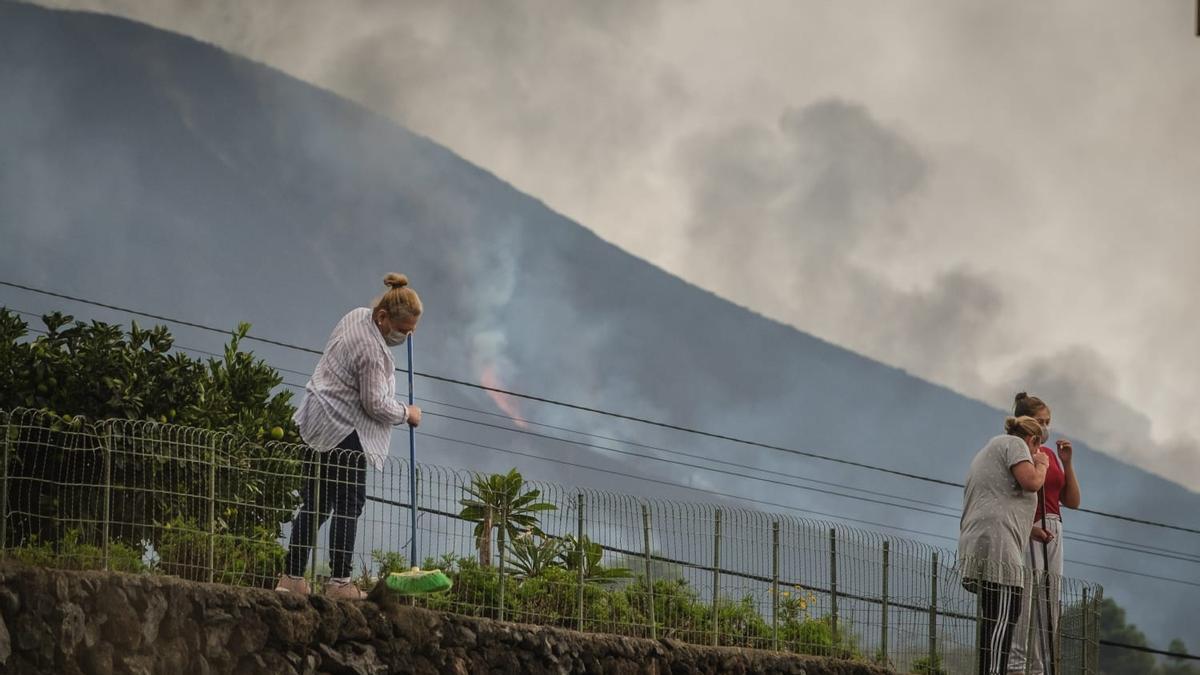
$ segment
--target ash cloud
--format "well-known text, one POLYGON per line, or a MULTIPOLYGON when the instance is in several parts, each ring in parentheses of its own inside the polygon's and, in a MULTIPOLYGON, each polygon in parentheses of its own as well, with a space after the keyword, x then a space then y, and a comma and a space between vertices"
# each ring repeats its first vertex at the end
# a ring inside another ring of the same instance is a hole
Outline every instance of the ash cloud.
MULTIPOLYGON (((1187 407, 1200 382, 1167 365, 1190 353, 1198 322, 1161 321, 1158 316, 1194 316, 1196 306, 1170 290, 1188 282, 1168 275, 1192 267, 1176 261, 1163 272, 1144 265, 1117 289, 1151 301, 1141 316, 1131 305, 1120 310, 1145 329, 1124 339, 1131 350, 1165 354, 1154 363, 1136 365, 1111 343, 1095 346, 1088 361, 1069 356, 1086 341, 1061 329, 1041 336, 1028 302, 1018 295, 1065 244, 1075 277, 1101 279, 1106 270, 1131 263, 1097 242, 1129 230, 1113 223, 1139 221, 1150 235, 1163 236, 1188 208, 1146 196, 1186 188, 1188 171, 1174 159, 1168 174, 1132 173, 1103 151, 1136 161, 1167 156, 1195 127, 1169 110, 1185 110, 1198 91, 1138 75, 1186 56, 1190 42, 1162 36, 1179 19, 1165 5, 1135 12, 1112 5, 1085 9, 1092 21, 1064 41, 1052 28, 1076 21, 1079 6, 1001 9, 985 3, 936 3, 926 12, 886 8, 867 17, 828 7, 793 7, 768 26, 756 17, 730 24, 718 5, 644 2, 530 4, 514 0, 442 4, 350 2, 150 3, 133 0, 48 0, 45 5, 117 14, 194 36, 336 91, 451 147, 615 240, 656 246, 637 251, 701 286, 849 348, 1003 406, 1011 388, 1034 390, 1029 364, 1066 354, 1054 370, 1077 369, 1059 379, 1085 383, 1070 392, 1096 401, 1075 411, 1064 391, 1059 418, 1075 432, 1195 490, 1200 480, 1172 467, 1195 444, 1187 407), (786 25, 803 37, 783 52, 803 86, 786 90, 769 71, 739 89, 725 86, 777 38, 771 29, 786 25), (1129 31, 1128 52, 1098 51, 1093 43, 1109 25, 1129 31), (1112 407, 1144 412, 1138 424, 1116 423, 1096 411, 1112 407), (821 33, 838 34, 851 28, 874 45, 830 43, 821 33), (764 123, 761 99, 786 106, 775 123, 764 123), (1132 93, 1160 102, 1167 118, 1154 107, 1125 108, 1132 93), (721 38, 697 52, 688 37, 714 31, 721 38), (1113 119, 1132 131, 1138 145, 1117 142, 1113 119), (945 126, 937 133, 912 131, 918 119, 945 126), (1036 264, 1014 253, 1023 245, 1041 251, 1036 264), (1035 147, 1047 127, 1057 130, 1054 146, 1035 147), (1088 379, 1101 370, 1112 374, 1103 391, 1088 379), (680 45, 691 48, 692 64, 670 55, 680 45), (818 92, 840 89, 853 96, 832 99, 818 92), (1067 213, 1047 229, 1037 221, 1067 213), (1106 83, 1084 74, 1106 72, 1106 83)), ((498 363, 502 380, 511 337, 496 332, 504 302, 481 311, 473 360, 498 363)), ((1114 306, 1113 299, 1065 290, 1044 302, 1066 316, 1114 306)))
POLYGON ((902 238, 910 227, 900 214, 902 203, 920 193, 932 167, 915 144, 873 118, 863 106, 832 99, 785 112, 776 128, 742 127, 692 138, 682 144, 679 163, 691 186, 690 246, 692 256, 703 263, 713 287, 818 335, 837 335, 842 345, 933 378, 980 383, 977 365, 983 355, 1004 349, 1006 341, 1016 341, 1018 331, 1008 322, 1009 300, 995 280, 961 267, 940 273, 927 288, 899 289, 856 257, 863 242, 902 238))

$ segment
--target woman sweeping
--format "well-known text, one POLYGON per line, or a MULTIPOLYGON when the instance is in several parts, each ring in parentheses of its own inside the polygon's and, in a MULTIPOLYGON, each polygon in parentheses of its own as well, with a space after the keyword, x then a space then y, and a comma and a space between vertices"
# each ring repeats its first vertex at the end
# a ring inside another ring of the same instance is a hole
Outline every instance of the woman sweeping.
POLYGON ((1048 458, 1037 450, 1047 432, 1034 418, 1027 417, 1007 417, 1004 435, 993 437, 973 458, 966 481, 958 551, 964 586, 977 594, 981 612, 978 635, 980 675, 1006 675, 1015 626, 1021 613, 1023 591, 1027 574, 1023 554, 1037 502, 1036 494, 1045 481, 1048 458))
POLYGON ((380 470, 388 453, 392 426, 406 423, 414 427, 420 424, 421 412, 417 406, 407 406, 395 398, 394 362, 389 348, 402 345, 417 326, 423 308, 419 297, 403 274, 388 274, 383 281, 388 289, 370 308, 362 307, 350 311, 337 323, 306 389, 304 398, 294 417, 304 442, 317 452, 315 475, 302 486, 300 513, 294 520, 284 571, 275 590, 305 594, 311 591, 303 575, 313 540, 313 513, 319 513, 318 529, 332 511, 334 516, 329 531, 331 577, 324 594, 334 598, 361 598, 364 594, 349 580, 358 520, 366 500, 366 457, 380 470))

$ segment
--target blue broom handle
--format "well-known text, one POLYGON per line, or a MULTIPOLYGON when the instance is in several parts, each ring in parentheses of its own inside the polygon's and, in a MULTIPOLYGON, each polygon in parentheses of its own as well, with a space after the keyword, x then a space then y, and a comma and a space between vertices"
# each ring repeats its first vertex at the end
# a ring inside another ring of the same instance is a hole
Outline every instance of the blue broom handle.
MULTIPOLYGON (((421 565, 417 558, 417 516, 418 512, 417 499, 415 440, 415 428, 408 424, 410 452, 409 489, 410 501, 410 530, 411 534, 410 549, 410 565, 415 566, 421 565)), ((407 342, 408 372, 408 405, 414 405, 413 335, 409 334, 407 342)))

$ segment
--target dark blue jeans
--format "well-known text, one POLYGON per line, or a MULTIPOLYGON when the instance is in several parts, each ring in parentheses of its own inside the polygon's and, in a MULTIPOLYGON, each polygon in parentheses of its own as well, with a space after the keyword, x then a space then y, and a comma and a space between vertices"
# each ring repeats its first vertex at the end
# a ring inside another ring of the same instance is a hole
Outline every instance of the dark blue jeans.
POLYGON ((366 459, 357 432, 352 432, 336 448, 327 452, 315 452, 317 456, 311 465, 314 473, 305 482, 301 492, 302 503, 298 516, 294 518, 286 564, 286 573, 296 576, 303 576, 313 541, 313 513, 320 513, 317 529, 328 519, 331 509, 334 517, 329 529, 329 541, 331 576, 335 578, 350 577, 358 519, 366 502, 366 459))

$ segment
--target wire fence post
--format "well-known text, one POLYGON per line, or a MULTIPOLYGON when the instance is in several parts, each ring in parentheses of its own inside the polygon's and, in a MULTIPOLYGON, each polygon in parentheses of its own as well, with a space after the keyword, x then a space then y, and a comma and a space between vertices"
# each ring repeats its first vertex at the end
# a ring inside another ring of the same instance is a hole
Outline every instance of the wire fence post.
POLYGON ((938 663, 937 650, 937 613, 938 591, 939 559, 936 550, 932 555, 931 603, 929 611, 929 656, 931 668, 936 668, 938 663))
POLYGON ((881 623, 880 646, 880 662, 884 664, 888 663, 888 639, 889 585, 890 555, 890 543, 885 540, 882 544, 882 568, 881 591, 881 623))
POLYGON ((831 634, 834 647, 838 642, 838 623, 839 619, 838 604, 837 550, 836 528, 830 528, 829 532, 830 544, 830 589, 831 611, 831 634))
POLYGON ((220 437, 213 437, 210 446, 209 460, 207 517, 208 523, 208 539, 206 568, 207 572, 207 582, 212 583, 214 579, 214 570, 216 527, 215 507, 216 501, 216 485, 217 445, 220 441, 220 437))
POLYGON ((1081 617, 1082 621, 1081 634, 1081 659, 1080 674, 1087 674, 1089 667, 1089 660, 1088 639, 1089 635, 1088 626, 1088 615, 1090 611, 1089 604, 1089 590, 1085 585, 1082 590, 1082 594, 1081 617))
POLYGON ((0 412, 3 422, 2 428, 3 434, 0 440, 3 446, 3 465, 0 469, 3 473, 0 483, 0 551, 6 550, 7 540, 8 500, 8 472, 10 443, 9 439, 10 429, 10 415, 5 412, 0 412))
POLYGON ((1025 647, 1026 658, 1023 675, 1031 675, 1032 671, 1036 629, 1039 622, 1035 601, 1038 590, 1037 571, 1024 573, 1029 578, 1026 596, 1029 600, 1029 605, 1025 647))
POLYGON ((644 551, 645 557, 645 576, 647 588, 648 606, 648 618, 650 626, 650 639, 657 639, 657 629, 655 612, 654 581, 652 569, 651 536, 651 521, 648 507, 644 502, 641 506, 643 525, 644 551))
MULTIPOLYGON (((309 507, 311 514, 311 571, 314 587, 317 580, 318 558, 318 538, 320 526, 321 482, 321 472, 322 456, 317 450, 310 450, 310 456, 313 460, 310 466, 312 474, 312 488, 311 492, 313 500, 311 504, 303 505, 309 507)), ((327 452, 339 452, 334 449, 327 452)))
POLYGON ((577 587, 577 630, 584 631, 584 604, 585 596, 584 591, 586 558, 584 549, 585 507, 585 498, 583 493, 578 493, 577 498, 577 523, 576 552, 578 568, 577 587))
POLYGON ((107 442, 102 443, 102 454, 104 466, 103 510, 102 525, 102 544, 103 568, 107 571, 110 565, 110 542, 111 508, 112 470, 112 449, 113 443, 112 424, 106 424, 103 436, 107 442))
MULTIPOLYGON (((982 653, 986 638, 986 629, 983 614, 983 584, 982 579, 972 579, 966 578, 963 585, 971 584, 967 592, 973 592, 975 600, 975 660, 977 664, 982 662, 982 653)), ((1014 646, 1022 638, 1016 634, 1014 629, 1013 642, 1014 646)), ((963 576, 970 575, 969 570, 963 576)))
POLYGON ((1102 587, 1097 587, 1092 595, 1092 606, 1091 610, 1092 622, 1091 626, 1092 636, 1091 645, 1092 643, 1091 659, 1088 665, 1089 672, 1099 672, 1100 668, 1100 655, 1101 651, 1100 638, 1100 630, 1101 608, 1102 598, 1104 591, 1102 587))
POLYGON ((716 509, 714 516, 714 540, 713 563, 712 615, 712 646, 719 646, 719 595, 720 573, 720 553, 722 534, 722 509, 716 509))
MULTIPOLYGON (((508 498, 506 493, 502 498, 497 540, 499 557, 498 572, 498 620, 505 621, 505 582, 506 576, 505 572, 506 562, 506 537, 508 509, 508 498)), ((415 530, 414 532, 414 548, 415 546, 415 530)))
POLYGON ((1050 646, 1053 665, 1052 674, 1057 675, 1063 674, 1062 630, 1061 621, 1055 619, 1054 608, 1058 605, 1061 594, 1062 587, 1061 579, 1056 587, 1053 583, 1054 577, 1047 568, 1047 594, 1053 594, 1047 598, 1048 629, 1050 633, 1048 641, 1050 646))
POLYGON ((778 608, 779 586, 779 568, 780 554, 779 550, 780 534, 780 525, 778 520, 772 522, 772 579, 771 596, 772 618, 772 649, 778 651, 779 647, 778 638, 778 608))

